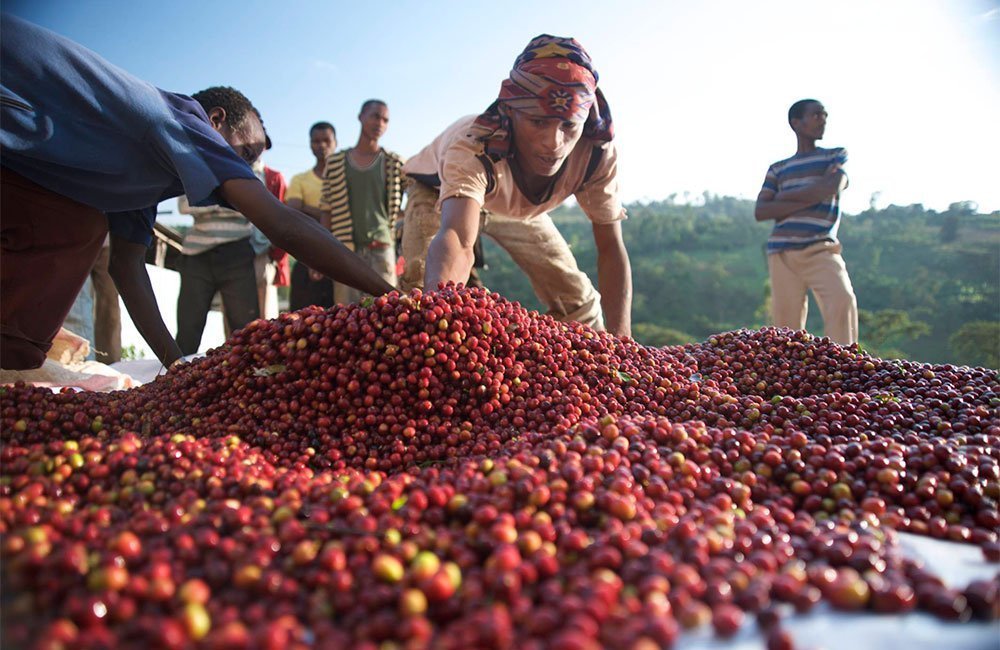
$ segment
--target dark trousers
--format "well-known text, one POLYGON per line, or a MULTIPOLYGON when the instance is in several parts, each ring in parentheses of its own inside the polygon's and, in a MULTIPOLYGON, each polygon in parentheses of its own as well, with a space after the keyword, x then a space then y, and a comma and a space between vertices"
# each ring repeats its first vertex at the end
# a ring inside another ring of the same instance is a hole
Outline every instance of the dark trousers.
POLYGON ((296 261, 291 274, 291 281, 289 303, 290 310, 296 311, 312 305, 328 308, 334 304, 334 296, 333 283, 330 279, 325 277, 319 280, 312 280, 309 276, 309 268, 303 263, 296 261))
POLYGON ((2 216, 0 223, 0 341, 0 367, 16 370, 38 368, 44 363, 45 356, 90 272, 107 233, 107 219, 101 212, 43 188, 4 167, 0 173, 2 216))
POLYGON ((182 256, 179 263, 181 281, 177 313, 178 325, 177 342, 183 355, 195 354, 198 350, 214 295, 221 292, 225 319, 232 330, 240 329, 260 316, 254 262, 254 253, 248 238, 217 246, 201 254, 182 256))

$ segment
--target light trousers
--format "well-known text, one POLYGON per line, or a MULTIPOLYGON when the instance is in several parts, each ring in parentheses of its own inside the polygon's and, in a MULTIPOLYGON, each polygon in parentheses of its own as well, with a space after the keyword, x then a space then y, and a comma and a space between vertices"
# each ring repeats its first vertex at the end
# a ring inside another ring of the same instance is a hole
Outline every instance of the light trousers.
POLYGON ((800 249, 788 250, 768 255, 768 263, 772 288, 772 313, 774 326, 804 330, 808 313, 808 290, 812 291, 823 317, 825 335, 835 342, 846 346, 858 341, 858 313, 856 297, 841 252, 841 243, 825 241, 800 249))
MULTIPOLYGON (((585 273, 579 270, 577 263, 567 243, 548 215, 544 214, 529 218, 514 218, 482 212, 480 219, 480 232, 490 237, 506 250, 513 260, 526 274, 538 299, 546 308, 548 314, 557 320, 579 322, 599 330, 604 328, 599 294, 585 273)), ((442 217, 436 207, 439 192, 423 184, 411 182, 407 189, 408 195, 403 228, 402 251, 405 263, 401 284, 402 291, 423 287, 427 252, 440 227, 442 217)))
MULTIPOLYGON (((380 247, 363 247, 355 250, 356 254, 364 260, 381 278, 394 287, 397 285, 396 268, 396 251, 394 243, 380 247)), ((334 303, 339 304, 350 304, 359 302, 369 294, 339 282, 334 282, 334 303)))

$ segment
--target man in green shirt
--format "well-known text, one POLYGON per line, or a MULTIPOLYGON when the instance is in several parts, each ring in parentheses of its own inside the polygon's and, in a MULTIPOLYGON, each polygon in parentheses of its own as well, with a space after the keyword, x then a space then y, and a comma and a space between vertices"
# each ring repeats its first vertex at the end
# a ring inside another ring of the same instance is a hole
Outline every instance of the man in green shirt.
MULTIPOLYGON (((401 202, 401 169, 403 162, 399 155, 380 146, 379 140, 386 132, 389 120, 389 110, 384 101, 373 99, 363 103, 359 116, 361 132, 356 146, 330 155, 325 166, 321 206, 324 211, 324 223, 336 237, 368 263, 373 270, 391 285, 396 286, 396 257, 394 227, 401 202)), ((334 301, 339 304, 358 302, 365 294, 349 286, 337 283, 334 290, 334 301)))

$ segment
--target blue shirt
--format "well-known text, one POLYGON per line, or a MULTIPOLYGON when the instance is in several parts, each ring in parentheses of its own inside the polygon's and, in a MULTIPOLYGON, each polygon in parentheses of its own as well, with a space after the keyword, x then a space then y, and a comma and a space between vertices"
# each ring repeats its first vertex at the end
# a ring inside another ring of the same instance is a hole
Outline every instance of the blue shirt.
MULTIPOLYGON (((825 202, 813 205, 792 214, 775 224, 767 243, 768 255, 789 249, 800 249, 821 241, 837 241, 840 218, 839 192, 825 202)), ((825 175, 830 166, 836 164, 843 168, 847 161, 847 153, 845 148, 818 149, 807 154, 796 155, 771 165, 766 175, 762 188, 776 194, 781 191, 799 188, 817 181, 825 175)))
POLYGON ((2 150, 1 164, 45 188, 108 214, 110 233, 137 243, 149 245, 158 202, 185 193, 194 206, 222 203, 216 191, 224 181, 237 178, 256 179, 253 171, 214 129, 200 104, 187 96, 165 92, 115 66, 75 42, 5 13, 0 20, 0 146, 2 150))

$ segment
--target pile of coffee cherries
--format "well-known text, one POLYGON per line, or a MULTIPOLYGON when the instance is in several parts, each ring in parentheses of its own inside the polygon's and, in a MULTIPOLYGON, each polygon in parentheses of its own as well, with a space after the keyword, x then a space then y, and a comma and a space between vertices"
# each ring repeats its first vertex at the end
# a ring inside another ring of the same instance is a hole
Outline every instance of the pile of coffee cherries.
POLYGON ((1000 388, 995 370, 882 360, 804 333, 770 328, 721 333, 701 344, 657 349, 540 315, 486 291, 448 285, 438 292, 389 295, 327 310, 312 308, 252 323, 204 358, 179 366, 142 388, 114 393, 60 392, 20 385, 0 387, 0 552, 3 564, 0 618, 5 646, 49 648, 186 648, 531 649, 668 648, 686 631, 709 625, 722 638, 748 626, 760 630, 769 649, 793 647, 782 620, 817 606, 876 612, 923 610, 948 620, 997 619, 1000 608, 997 578, 954 588, 899 550, 898 530, 979 546, 989 561, 999 560, 1000 388))

